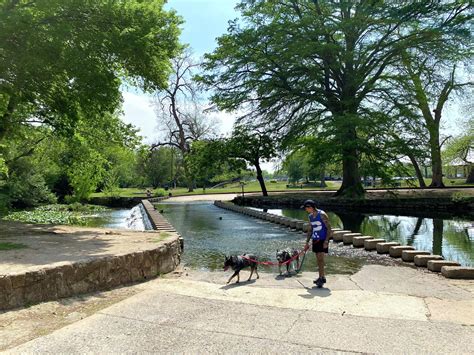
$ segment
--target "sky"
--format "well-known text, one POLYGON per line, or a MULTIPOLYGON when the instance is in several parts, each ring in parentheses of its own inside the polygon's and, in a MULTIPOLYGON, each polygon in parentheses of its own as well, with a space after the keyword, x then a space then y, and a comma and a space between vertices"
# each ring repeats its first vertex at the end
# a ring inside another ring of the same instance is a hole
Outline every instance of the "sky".
MULTIPOLYGON (((174 9, 184 20, 182 27, 181 42, 189 44, 196 57, 201 57, 205 53, 213 51, 217 47, 216 38, 226 32, 229 20, 235 19, 238 15, 234 8, 238 1, 234 0, 169 0, 166 6, 167 9, 174 9)), ((159 136, 156 115, 151 104, 151 97, 139 92, 134 88, 123 88, 124 108, 123 120, 134 125, 139 128, 146 143, 156 142, 159 136)), ((444 111, 444 120, 442 132, 446 135, 455 135, 460 133, 461 127, 457 122, 460 114, 455 104, 444 111)), ((235 120, 235 116, 227 113, 217 113, 214 118, 218 125, 218 132, 223 133, 229 133, 235 120)), ((267 171, 274 171, 274 163, 268 163, 263 166, 267 171)))
MULTIPOLYGON (((166 6, 167 9, 174 9, 183 18, 185 22, 182 27, 181 42, 189 44, 193 52, 196 57, 202 57, 205 53, 213 51, 217 47, 216 38, 225 33, 228 25, 228 21, 237 17, 237 13, 234 9, 237 2, 236 0, 169 0, 166 6)), ((138 92, 133 88, 124 88, 122 93, 124 101, 123 108, 124 113, 123 120, 128 123, 131 123, 140 129, 146 143, 155 142, 159 134, 157 127, 157 122, 156 115, 151 104, 151 97, 145 94, 138 92)), ((234 116, 226 113, 221 113, 214 116, 218 124, 220 133, 227 133, 231 131, 234 120, 234 116)))

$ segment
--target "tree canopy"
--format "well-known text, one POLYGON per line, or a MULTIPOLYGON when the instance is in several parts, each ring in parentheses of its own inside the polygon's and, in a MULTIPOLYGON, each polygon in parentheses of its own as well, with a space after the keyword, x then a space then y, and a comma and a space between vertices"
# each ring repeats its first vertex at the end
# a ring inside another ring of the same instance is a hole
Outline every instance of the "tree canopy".
POLYGON ((386 76, 407 50, 416 49, 430 52, 444 48, 447 38, 470 38, 469 22, 473 15, 468 1, 421 2, 284 0, 277 1, 243 0, 238 5, 242 19, 231 22, 227 33, 218 39, 219 47, 212 53, 207 55, 205 65, 207 72, 201 79, 216 92, 212 99, 221 110, 241 110, 246 113, 240 118, 272 130, 283 136, 297 136, 310 127, 319 127, 317 134, 330 139, 332 144, 339 149, 343 167, 343 180, 339 194, 356 195, 362 193, 359 168, 360 154, 371 149, 368 138, 376 122, 372 114, 380 103, 379 94, 384 88, 386 76))
POLYGON ((145 90, 152 90, 166 86, 170 65, 169 60, 177 53, 180 18, 173 13, 163 9, 164 1, 112 0, 87 1, 83 0, 41 0, 35 1, 5 0, 0 3, 0 139, 7 134, 11 134, 18 125, 31 123, 48 125, 60 132, 71 132, 80 118, 92 120, 105 112, 113 113, 121 102, 120 85, 125 81, 145 90))

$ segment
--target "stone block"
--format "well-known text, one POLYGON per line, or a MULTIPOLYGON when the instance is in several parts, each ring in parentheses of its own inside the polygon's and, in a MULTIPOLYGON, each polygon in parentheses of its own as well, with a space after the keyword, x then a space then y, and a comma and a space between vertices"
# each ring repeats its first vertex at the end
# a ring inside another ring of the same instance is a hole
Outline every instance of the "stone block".
POLYGON ((289 220, 290 224, 289 222, 289 227, 293 229, 296 229, 297 220, 295 219, 291 219, 289 220))
POLYGON ((441 268, 444 266, 462 266, 458 263, 453 261, 441 260, 429 260, 427 263, 428 270, 435 272, 441 272, 441 268))
POLYGON ((390 247, 395 246, 399 246, 400 244, 396 242, 384 242, 386 243, 381 243, 377 244, 376 249, 378 254, 388 254, 389 252, 390 247))
POLYGON ((296 230, 301 230, 299 231, 303 230, 304 222, 299 220, 297 220, 295 226, 296 230))
POLYGON ((389 248, 389 254, 390 256, 395 258, 399 258, 402 256, 402 252, 405 250, 414 250, 415 248, 411 246, 393 246, 389 248))
POLYGON ((451 266, 443 266, 441 269, 441 274, 447 278, 456 279, 474 279, 474 269, 473 267, 451 266))
POLYGON ((376 244, 386 242, 385 239, 367 239, 365 240, 364 241, 364 246, 365 250, 371 251, 376 249, 376 244))
POLYGON ((360 233, 348 233, 343 235, 343 243, 346 244, 352 244, 353 242, 353 238, 355 237, 362 236, 362 234, 360 233))
POLYGON ((359 248, 360 248, 364 247, 364 241, 370 239, 374 239, 374 237, 372 236, 357 236, 353 238, 353 246, 359 248))
POLYGON ((429 260, 443 260, 443 257, 439 255, 416 255, 414 258, 414 262, 416 266, 423 267, 427 267, 427 264, 429 260))
POLYGON ((341 230, 333 233, 333 240, 336 242, 342 242, 344 234, 352 233, 352 231, 346 230, 341 230))
POLYGON ((431 253, 427 251, 417 250, 404 250, 403 252, 402 250, 402 255, 401 257, 403 261, 408 262, 414 262, 414 257, 417 255, 431 255, 431 253))

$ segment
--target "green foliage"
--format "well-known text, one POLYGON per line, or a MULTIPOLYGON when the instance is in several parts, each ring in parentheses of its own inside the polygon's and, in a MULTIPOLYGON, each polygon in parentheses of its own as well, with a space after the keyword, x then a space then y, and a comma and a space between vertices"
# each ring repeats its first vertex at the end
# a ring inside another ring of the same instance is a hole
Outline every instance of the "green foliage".
POLYGON ((141 180, 138 185, 143 187, 152 186, 154 189, 160 186, 169 185, 179 180, 182 174, 180 163, 182 159, 181 154, 176 148, 161 147, 150 152, 148 147, 142 147, 138 154, 138 161, 136 166, 137 172, 140 176, 141 180))
POLYGON ((227 33, 218 39, 218 48, 206 57, 205 68, 207 72, 200 80, 216 90, 211 100, 222 110, 243 110, 247 113, 241 119, 251 124, 274 132, 290 140, 310 134, 331 143, 330 151, 337 150, 342 163, 344 180, 340 191, 361 192, 359 168, 359 153, 370 150, 376 140, 367 140, 380 127, 371 114, 379 108, 374 104, 380 91, 384 90, 394 64, 398 62, 403 51, 416 48, 428 53, 440 50, 448 39, 470 34, 469 22, 472 18, 468 2, 393 2, 285 0, 281 1, 241 0, 238 6, 242 16, 230 24, 227 33))
POLYGON ((19 243, 4 242, 0 242, 0 251, 4 251, 11 250, 27 248, 27 246, 23 244, 19 243))
POLYGON ((188 162, 190 170, 197 181, 204 187, 209 186, 210 183, 214 183, 233 180, 241 176, 241 172, 245 169, 245 163, 241 160, 237 159, 232 155, 229 141, 225 139, 217 139, 213 140, 203 140, 193 142, 190 153, 188 157, 188 162))
POLYGON ((12 212, 2 219, 9 221, 17 221, 27 223, 54 224, 81 225, 85 224, 85 219, 88 215, 107 210, 104 207, 76 204, 70 205, 48 205, 39 207, 29 211, 24 211, 12 212))
POLYGON ((148 91, 165 87, 169 69, 169 59, 176 54, 179 47, 177 41, 179 33, 178 26, 181 21, 173 12, 163 11, 163 1, 140 1, 98 0, 93 2, 85 0, 42 0, 29 2, 19 1, 5 1, 0 4, 0 50, 2 57, 0 72, 2 83, 0 94, 0 116, 5 117, 0 124, 0 138, 8 132, 12 132, 18 124, 33 120, 53 127, 60 132, 71 133, 82 115, 92 120, 106 112, 113 112, 121 102, 120 86, 122 78, 148 91))

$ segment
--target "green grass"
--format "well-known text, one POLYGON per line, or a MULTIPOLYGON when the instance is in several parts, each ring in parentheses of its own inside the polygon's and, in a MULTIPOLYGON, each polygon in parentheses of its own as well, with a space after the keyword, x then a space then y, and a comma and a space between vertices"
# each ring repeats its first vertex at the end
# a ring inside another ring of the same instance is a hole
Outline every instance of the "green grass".
POLYGON ((27 248, 27 246, 23 244, 17 243, 4 242, 0 242, 0 251, 12 250, 16 249, 20 249, 27 248))
POLYGON ((107 208, 102 206, 86 205, 77 204, 65 205, 56 204, 58 205, 46 205, 30 210, 14 211, 3 217, 4 220, 28 223, 51 224, 79 225, 83 225, 85 216, 107 210, 107 208))
MULTIPOLYGON (((167 190, 157 189, 161 193, 159 194, 155 194, 155 190, 152 190, 154 198, 160 196, 164 190, 165 194, 171 193, 174 196, 204 194, 235 193, 241 193, 242 189, 240 183, 235 183, 214 189, 208 188, 204 191, 201 187, 197 188, 192 192, 188 192, 187 188, 181 187, 174 189, 167 190)), ((266 184, 267 191, 290 191, 319 190, 336 190, 340 187, 341 181, 327 181, 326 184, 329 185, 325 188, 314 187, 292 188, 286 188, 288 183, 279 181, 274 183, 267 181, 266 184)), ((120 197, 146 197, 146 189, 140 188, 123 188, 118 191, 120 197)), ((261 192, 260 184, 256 181, 245 183, 244 188, 244 193, 257 192, 261 192)), ((465 179, 451 179, 445 178, 444 181, 446 186, 474 186, 472 185, 465 184, 465 179)), ((419 185, 417 180, 412 181, 416 186, 410 185, 405 181, 401 181, 401 187, 418 187, 419 185)), ((106 197, 106 193, 93 193, 90 197, 106 197)), ((394 187, 386 185, 384 186, 378 185, 374 188, 379 188, 394 187)), ((427 186, 431 183, 431 179, 424 179, 427 186)))
MULTIPOLYGON (((165 195, 171 192, 173 196, 186 195, 193 195, 206 193, 207 194, 232 193, 238 193, 242 192, 242 188, 239 182, 233 184, 229 184, 224 187, 214 188, 215 189, 207 188, 204 191, 201 187, 197 188, 192 192, 188 192, 188 188, 181 187, 165 191, 165 195)), ((291 191, 336 189, 340 186, 340 182, 327 181, 328 188, 311 187, 295 188, 286 188, 287 182, 274 182, 276 183, 266 182, 266 187, 268 191, 291 191)), ((134 188, 122 188, 119 192, 120 197, 146 197, 146 189, 134 188)), ((256 181, 245 183, 244 188, 244 192, 261 192, 260 184, 256 181)), ((91 197, 106 197, 104 193, 101 192, 92 194, 91 197)))

